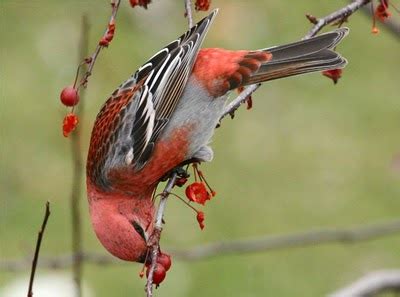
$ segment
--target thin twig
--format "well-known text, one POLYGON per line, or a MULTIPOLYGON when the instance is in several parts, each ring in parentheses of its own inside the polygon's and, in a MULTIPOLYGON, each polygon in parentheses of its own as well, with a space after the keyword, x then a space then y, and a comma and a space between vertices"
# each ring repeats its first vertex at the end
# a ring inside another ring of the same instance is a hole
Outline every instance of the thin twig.
POLYGON ((47 223, 48 219, 50 215, 50 204, 47 200, 46 205, 46 207, 44 216, 41 228, 38 233, 38 234, 35 251, 34 256, 32 263, 30 278, 28 291, 27 295, 28 297, 32 297, 33 295, 33 285, 37 264, 42 240, 43 236, 47 223))
POLYGON ((366 275, 346 287, 339 290, 329 295, 329 297, 368 297, 375 296, 381 293, 391 291, 396 292, 400 292, 400 270, 396 269, 389 270, 381 270, 370 272, 366 275))
MULTIPOLYGON (((343 20, 347 18, 356 11, 362 7, 370 2, 372 0, 355 0, 350 3, 344 7, 322 18, 318 19, 310 15, 305 15, 314 25, 305 36, 303 39, 307 39, 312 37, 316 35, 321 29, 327 25, 339 20, 343 20)), ((261 84, 256 84, 248 86, 240 93, 238 97, 231 101, 224 109, 221 116, 220 120, 222 120, 225 116, 229 114, 233 117, 235 111, 245 102, 247 97, 249 96, 261 86, 261 84)))
POLYGON ((348 229, 324 229, 295 234, 259 237, 254 239, 248 239, 213 243, 206 245, 197 247, 187 250, 169 250, 174 257, 184 260, 198 260, 222 255, 252 253, 271 250, 310 246, 315 245, 320 245, 330 243, 341 243, 346 244, 375 239, 382 236, 392 235, 400 232, 400 220, 348 229))
MULTIPOLYGON (((292 248, 298 248, 336 243, 345 244, 354 244, 363 241, 378 239, 394 235, 400 233, 400 220, 389 221, 360 226, 348 229, 334 229, 330 228, 283 235, 267 235, 251 239, 246 239, 221 242, 217 242, 184 250, 169 248, 166 249, 177 259, 184 261, 202 260, 221 255, 236 254, 242 253, 242 254, 292 248)), ((99 254, 91 252, 82 252, 80 257, 83 262, 99 265, 121 265, 129 263, 117 259, 107 254, 99 254)), ((64 269, 72 266, 73 258, 71 254, 66 254, 53 257, 41 257, 40 267, 51 269, 64 269)), ((30 263, 28 258, 22 259, 0 261, 0 270, 4 271, 15 272, 26 270, 30 263)))
POLYGON ((146 293, 148 297, 151 297, 153 294, 153 276, 157 260, 159 248, 159 243, 161 235, 163 222, 163 218, 165 210, 167 199, 175 183, 177 177, 177 173, 173 173, 169 179, 166 186, 164 190, 161 194, 159 205, 157 210, 154 230, 151 238, 149 246, 151 255, 151 264, 150 266, 146 284, 146 293))
MULTIPOLYGON (((72 241, 73 263, 72 271, 73 273, 73 278, 75 286, 75 296, 80 297, 82 296, 82 288, 81 284, 82 274, 82 261, 80 256, 82 251, 82 232, 80 206, 80 198, 82 190, 83 172, 83 165, 84 165, 81 148, 82 125, 81 124, 71 136, 72 163, 73 167, 72 188, 70 200, 72 231, 72 241)), ((87 15, 83 15, 81 26, 81 34, 79 56, 79 61, 82 61, 87 56, 88 52, 89 28, 88 19, 87 15)), ((85 104, 84 96, 85 90, 82 90, 80 107, 77 112, 77 114, 83 123, 84 109, 84 102, 85 104)))
POLYGON ((192 11, 191 0, 184 0, 185 6, 185 15, 188 21, 188 23, 189 29, 193 27, 193 22, 192 11))
POLYGON ((249 96, 258 89, 261 85, 261 83, 257 83, 259 84, 254 84, 247 87, 233 100, 226 106, 220 118, 220 121, 226 116, 229 114, 233 118, 235 112, 241 105, 242 104, 246 102, 248 97, 249 96))
POLYGON ((303 39, 307 39, 312 37, 316 35, 321 29, 327 25, 339 20, 346 19, 356 11, 365 5, 371 2, 371 0, 355 0, 350 3, 344 7, 322 18, 318 19, 317 18, 317 23, 313 26, 305 36, 303 39))
MULTIPOLYGON (((95 63, 100 52, 105 46, 103 45, 98 44, 94 53, 90 56, 87 70, 81 80, 79 86, 86 86, 88 81, 88 78, 91 76, 95 63)), ((109 23, 108 24, 115 20, 120 4, 121 0, 112 0, 111 3, 112 11, 109 23)), ((107 27, 104 34, 105 35, 106 34, 108 30, 108 25, 107 27)))

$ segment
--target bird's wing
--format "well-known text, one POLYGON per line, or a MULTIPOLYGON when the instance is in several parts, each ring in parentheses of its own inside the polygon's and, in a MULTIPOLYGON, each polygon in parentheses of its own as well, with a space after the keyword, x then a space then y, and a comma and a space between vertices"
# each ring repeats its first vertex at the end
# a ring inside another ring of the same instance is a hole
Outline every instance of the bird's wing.
POLYGON ((164 48, 139 70, 138 77, 143 76, 144 83, 141 88, 141 95, 138 101, 135 112, 135 117, 131 132, 133 155, 133 160, 136 170, 140 170, 146 163, 149 159, 154 148, 155 142, 165 126, 166 126, 178 103, 188 79, 201 44, 216 13, 215 11, 201 21, 190 30, 164 48), (156 60, 157 64, 152 62, 156 60))
POLYGON ((202 20, 180 37, 169 44, 153 56, 113 93, 111 97, 105 104, 98 115, 93 129, 88 161, 88 174, 99 175, 105 184, 106 174, 109 169, 124 166, 134 166, 136 171, 140 170, 150 158, 157 139, 171 117, 179 101, 192 69, 202 42, 218 10, 214 10, 211 14, 202 20))

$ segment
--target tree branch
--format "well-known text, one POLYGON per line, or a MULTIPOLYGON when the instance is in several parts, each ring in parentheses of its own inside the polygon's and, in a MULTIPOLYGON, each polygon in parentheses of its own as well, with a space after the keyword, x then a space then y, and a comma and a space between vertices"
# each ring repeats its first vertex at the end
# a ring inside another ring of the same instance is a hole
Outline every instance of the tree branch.
MULTIPOLYGON (((151 263, 149 268, 149 272, 147 278, 145 289, 147 297, 153 297, 153 278, 160 246, 159 242, 160 242, 161 235, 163 222, 163 218, 165 210, 167 199, 173 187, 174 187, 177 176, 176 172, 173 172, 169 178, 166 186, 164 190, 160 195, 160 202, 157 210, 154 230, 149 241, 149 251, 151 258, 151 263)), ((193 27, 193 20, 192 15, 191 0, 184 0, 185 8, 185 15, 188 20, 188 25, 189 29, 193 27)))
POLYGON ((235 111, 242 105, 240 104, 242 104, 246 102, 248 97, 249 96, 258 89, 261 85, 261 83, 257 83, 259 84, 254 84, 247 87, 233 100, 226 106, 220 118, 220 121, 226 116, 229 114, 233 119, 235 111))
MULTIPOLYGON (((72 184, 72 189, 70 199, 71 218, 72 228, 72 236, 73 272, 73 280, 74 278, 76 296, 81 297, 82 295, 81 281, 82 277, 82 262, 80 257, 82 250, 82 234, 80 206, 80 197, 82 190, 83 171, 82 170, 84 163, 81 150, 82 127, 81 124, 71 136, 71 146, 73 171, 72 184)), ((79 49, 79 61, 82 61, 87 56, 88 52, 89 28, 88 19, 87 15, 83 15, 81 25, 81 35, 79 49)), ((84 104, 85 102, 84 97, 85 91, 82 89, 80 107, 77 112, 78 115, 82 122, 84 113, 84 104)))
POLYGON ((303 39, 307 39, 312 37, 316 35, 321 29, 327 25, 337 21, 346 19, 356 11, 365 5, 371 2, 371 0, 355 0, 350 3, 344 7, 322 18, 316 20, 316 24, 310 29, 303 39))
POLYGON ((383 292, 392 291, 400 292, 400 270, 381 270, 377 271, 371 272, 361 278, 348 286, 333 293, 328 296, 330 297, 371 297, 383 292))
POLYGON ((159 249, 159 243, 161 235, 163 222, 163 218, 165 210, 167 199, 175 183, 177 175, 176 173, 173 173, 171 177, 170 177, 164 190, 161 194, 160 202, 157 211, 155 225, 153 233, 149 241, 149 246, 151 258, 151 264, 150 266, 146 284, 146 293, 148 297, 151 297, 153 292, 153 276, 157 260, 159 249))
POLYGON ((323 229, 294 234, 273 236, 266 236, 253 239, 238 240, 234 241, 218 242, 196 247, 188 250, 170 250, 173 255, 180 259, 190 261, 230 254, 241 254, 258 252, 271 250, 319 245, 330 243, 339 243, 346 244, 369 240, 381 237, 395 234, 400 232, 400 220, 397 220, 389 222, 347 229, 323 229))
MULTIPOLYGON (((100 52, 103 48, 108 46, 108 43, 107 45, 103 45, 99 43, 96 48, 94 52, 90 57, 88 60, 88 66, 87 70, 81 80, 78 87, 83 86, 85 87, 87 85, 88 79, 91 76, 95 63, 100 52)), ((115 20, 120 4, 121 0, 111 0, 112 13, 107 27, 103 36, 103 38, 106 37, 107 33, 109 30, 109 24, 113 23, 115 20)))
POLYGON ((186 17, 188 21, 188 25, 189 29, 193 27, 193 20, 192 13, 191 0, 184 0, 185 6, 185 17, 186 17))
MULTIPOLYGON (((346 244, 353 244, 361 241, 365 241, 382 238, 400 233, 400 220, 384 222, 371 224, 366 226, 360 226, 352 228, 340 229, 335 229, 329 228, 290 234, 270 236, 272 235, 267 235, 252 239, 246 239, 212 243, 184 250, 172 248, 168 249, 175 258, 184 261, 202 260, 221 255, 254 253, 291 248, 297 248, 335 243, 346 244)), ((80 255, 81 261, 88 263, 99 265, 119 265, 128 263, 117 259, 107 254, 102 254, 83 252, 80 255)), ((73 256, 69 254, 52 257, 41 257, 40 267, 51 269, 62 269, 70 267, 73 262, 73 256)), ((13 260, 0 261, 0 270, 13 272, 24 271, 29 265, 29 259, 17 259, 13 260)))
POLYGON ((33 285, 37 264, 42 240, 43 236, 47 223, 48 219, 50 215, 50 204, 47 200, 46 205, 46 207, 44 216, 41 228, 38 233, 38 234, 35 251, 34 256, 32 263, 30 278, 28 291, 27 295, 28 297, 32 297, 33 295, 33 285))

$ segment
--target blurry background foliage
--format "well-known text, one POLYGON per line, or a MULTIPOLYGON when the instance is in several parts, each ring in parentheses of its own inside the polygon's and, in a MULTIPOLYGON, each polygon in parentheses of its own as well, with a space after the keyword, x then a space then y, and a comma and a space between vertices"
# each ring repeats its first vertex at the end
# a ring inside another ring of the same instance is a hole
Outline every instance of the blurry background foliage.
MULTIPOLYGON (((241 108, 233 121, 227 118, 216 132, 213 143, 215 161, 201 167, 219 195, 206 205, 206 228, 201 233, 192 212, 176 199, 170 199, 165 220, 167 224, 162 237, 162 247, 188 247, 214 241, 302 231, 322 227, 344 227, 399 218, 400 204, 400 170, 393 160, 400 157, 399 41, 384 30, 377 36, 370 34, 371 20, 358 11, 350 20, 351 33, 338 49, 350 62, 337 86, 319 73, 267 83, 253 96, 254 108, 250 111, 241 108)), ((1 200, 0 231, 2 259, 23 257, 32 253, 46 200, 52 202, 52 212, 40 256, 63 254, 70 251, 70 221, 69 202, 71 179, 71 160, 69 139, 62 137, 61 122, 66 110, 59 101, 60 89, 73 82, 76 67, 82 14, 87 13, 90 20, 90 52, 104 31, 110 12, 109 1, 0 0, 1 57, 1 157, 0 162, 1 200)), ((350 245, 337 244, 235 256, 225 256, 197 262, 183 262, 175 260, 166 280, 156 292, 158 296, 318 296, 339 288, 370 270, 400 267, 400 237, 393 237, 350 245)), ((153 0, 147 11, 141 8, 132 9, 124 0, 117 19, 116 35, 109 49, 102 52, 89 82, 86 97, 83 150, 86 154, 92 124, 100 107, 110 93, 151 55, 187 29, 182 0, 153 0)), ((223 47, 231 49, 257 49, 299 39, 311 28, 303 14, 325 15, 344 5, 347 1, 277 1, 213 0, 212 7, 220 7, 220 12, 204 43, 205 47, 223 47)), ((84 280, 94 291, 96 296, 143 296, 144 281, 137 276, 141 265, 127 263, 117 266, 101 267, 85 264, 84 280)), ((85 251, 105 252, 91 231, 85 193, 82 204, 85 251)), ((20 274, 0 272, 0 288, 20 274)), ((194 13, 195 21, 207 13, 194 13)), ((37 275, 52 273, 39 269, 37 275)))

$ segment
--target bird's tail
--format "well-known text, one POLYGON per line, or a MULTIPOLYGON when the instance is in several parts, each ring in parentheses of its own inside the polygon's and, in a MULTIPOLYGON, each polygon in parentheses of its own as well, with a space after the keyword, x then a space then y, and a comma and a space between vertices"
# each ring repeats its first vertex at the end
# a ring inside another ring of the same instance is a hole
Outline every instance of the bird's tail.
POLYGON ((341 56, 332 49, 347 35, 349 30, 346 28, 341 28, 334 31, 330 32, 308 39, 289 44, 274 47, 261 50, 272 54, 272 59, 265 63, 253 74, 249 78, 245 84, 251 84, 275 79, 285 77, 312 72, 328 70, 330 69, 343 68, 347 63, 346 59, 341 56))

